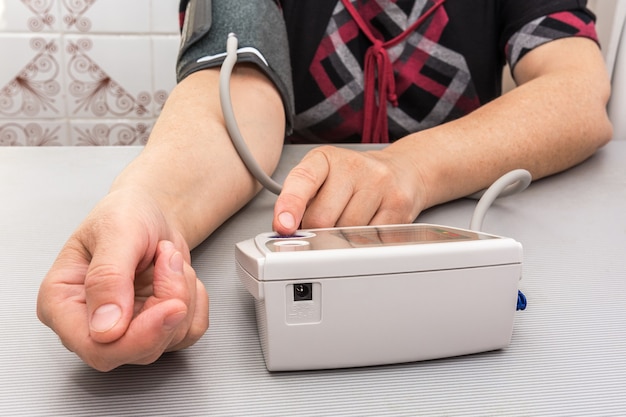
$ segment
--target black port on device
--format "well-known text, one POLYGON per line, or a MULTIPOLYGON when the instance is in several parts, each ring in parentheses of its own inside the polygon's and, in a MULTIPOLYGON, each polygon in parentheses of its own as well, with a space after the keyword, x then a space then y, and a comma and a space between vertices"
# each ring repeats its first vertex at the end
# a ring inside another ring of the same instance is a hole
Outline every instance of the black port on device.
POLYGON ((298 283, 293 285, 294 301, 308 301, 312 300, 312 283, 298 283))

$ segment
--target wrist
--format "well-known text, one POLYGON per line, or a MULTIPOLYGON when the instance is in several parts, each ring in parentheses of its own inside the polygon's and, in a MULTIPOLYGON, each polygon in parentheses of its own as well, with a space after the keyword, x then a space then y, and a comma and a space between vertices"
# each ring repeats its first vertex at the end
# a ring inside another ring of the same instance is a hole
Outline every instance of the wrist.
POLYGON ((140 207, 146 216, 142 220, 148 222, 147 227, 158 235, 159 240, 165 239, 173 241, 180 250, 188 250, 204 239, 194 235, 190 227, 187 223, 187 217, 182 215, 184 211, 183 207, 187 205, 185 201, 185 193, 182 186, 176 187, 175 174, 165 172, 155 173, 155 166, 143 163, 141 156, 134 161, 113 181, 107 197, 123 206, 140 207))
POLYGON ((422 150, 418 139, 413 137, 407 137, 391 144, 382 151, 386 156, 390 162, 396 165, 402 176, 407 179, 415 195, 414 202, 415 217, 424 210, 434 205, 433 201, 433 197, 430 186, 433 173, 428 164, 429 155, 425 154, 422 150))

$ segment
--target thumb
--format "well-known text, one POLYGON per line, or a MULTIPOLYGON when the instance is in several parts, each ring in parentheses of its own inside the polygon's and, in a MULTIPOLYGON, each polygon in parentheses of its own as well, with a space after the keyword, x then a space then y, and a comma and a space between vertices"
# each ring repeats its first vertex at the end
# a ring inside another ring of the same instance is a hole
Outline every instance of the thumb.
POLYGON ((134 314, 134 282, 136 271, 147 266, 140 265, 142 259, 146 258, 147 252, 137 245, 133 245, 131 235, 126 233, 117 235, 126 237, 120 239, 106 240, 98 242, 92 252, 92 258, 85 279, 85 298, 89 323, 89 332, 92 339, 97 342, 107 343, 117 340, 125 333, 134 314))

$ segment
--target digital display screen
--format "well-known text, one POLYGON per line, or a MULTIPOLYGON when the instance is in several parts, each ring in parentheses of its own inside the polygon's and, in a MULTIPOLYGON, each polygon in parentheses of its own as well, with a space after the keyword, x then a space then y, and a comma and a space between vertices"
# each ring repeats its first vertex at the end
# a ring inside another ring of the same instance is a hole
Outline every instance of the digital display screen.
POLYGON ((323 230, 317 230, 290 237, 279 237, 273 238, 266 244, 269 250, 277 252, 307 250, 321 250, 345 248, 355 248, 389 246, 423 244, 457 241, 488 239, 493 237, 468 231, 430 225, 416 224, 410 225, 375 227, 340 228, 323 230))

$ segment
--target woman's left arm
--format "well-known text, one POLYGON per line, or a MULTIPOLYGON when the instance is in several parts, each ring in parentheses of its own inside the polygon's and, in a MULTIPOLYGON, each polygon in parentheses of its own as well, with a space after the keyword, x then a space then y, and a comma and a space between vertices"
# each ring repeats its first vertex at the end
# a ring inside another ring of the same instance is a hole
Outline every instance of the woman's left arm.
POLYGON ((289 174, 275 207, 274 228, 281 233, 292 233, 302 220, 302 227, 326 227, 341 225, 404 223, 413 221, 422 210, 484 189, 504 173, 517 168, 527 169, 537 179, 565 170, 583 161, 612 138, 612 127, 605 110, 610 93, 610 83, 602 56, 596 43, 588 38, 573 37, 555 40, 537 47, 523 56, 513 70, 517 87, 466 116, 436 127, 409 135, 380 151, 358 152, 328 146, 315 149, 289 174))

